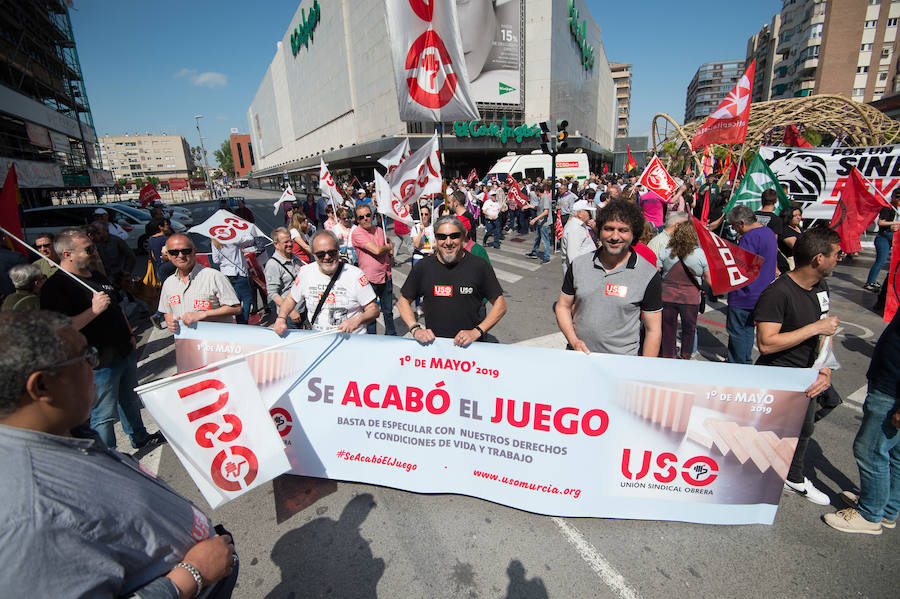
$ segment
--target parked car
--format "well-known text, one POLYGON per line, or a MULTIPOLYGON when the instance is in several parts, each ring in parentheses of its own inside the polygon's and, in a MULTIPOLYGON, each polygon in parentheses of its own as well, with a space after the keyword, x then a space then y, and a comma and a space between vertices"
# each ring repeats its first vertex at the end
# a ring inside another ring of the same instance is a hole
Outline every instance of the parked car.
MULTIPOLYGON (((145 228, 150 219, 149 212, 119 204, 72 204, 68 205, 47 206, 24 210, 23 232, 27 241, 32 241, 35 235, 44 232, 56 233, 65 228, 83 226, 96 220, 95 210, 100 207, 108 211, 111 220, 121 226, 128 233, 127 244, 140 253, 146 253, 148 248, 145 228)), ((171 219, 173 231, 180 233, 185 232, 187 227, 179 221, 171 219)))
MULTIPOLYGON (((190 225, 194 222, 190 210, 184 207, 173 206, 157 201, 154 205, 161 207, 168 218, 177 220, 187 225, 190 225)), ((122 205, 149 212, 149 208, 142 208, 139 201, 135 200, 117 202, 116 205, 122 205)))

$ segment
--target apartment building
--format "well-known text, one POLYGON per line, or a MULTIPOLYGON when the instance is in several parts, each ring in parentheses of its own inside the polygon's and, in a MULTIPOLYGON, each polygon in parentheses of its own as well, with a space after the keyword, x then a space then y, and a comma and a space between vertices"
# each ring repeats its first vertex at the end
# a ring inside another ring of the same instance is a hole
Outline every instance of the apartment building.
POLYGON ((239 179, 246 178, 249 172, 251 172, 255 162, 250 134, 244 134, 232 133, 229 138, 231 146, 235 177, 239 179))
POLYGON ((609 63, 611 73, 615 87, 616 101, 616 138, 623 138, 628 137, 630 118, 630 108, 632 77, 632 65, 624 63, 609 63))
POLYGON ((702 64, 693 77, 687 89, 684 123, 687 123, 707 116, 711 114, 728 93, 743 73, 744 67, 744 60, 730 60, 726 61, 715 61, 702 64))
POLYGON ((104 161, 116 180, 123 179, 130 181, 140 178, 156 177, 163 181, 167 181, 172 178, 187 179, 193 172, 195 167, 188 143, 183 136, 177 135, 145 135, 103 136, 99 138, 101 153, 104 161))
POLYGON ((776 13, 769 24, 763 25, 759 32, 748 39, 744 69, 746 70, 754 59, 756 59, 755 74, 752 89, 752 102, 766 101, 771 98, 772 81, 774 77, 774 66, 777 58, 776 51, 781 23, 781 13, 776 13))

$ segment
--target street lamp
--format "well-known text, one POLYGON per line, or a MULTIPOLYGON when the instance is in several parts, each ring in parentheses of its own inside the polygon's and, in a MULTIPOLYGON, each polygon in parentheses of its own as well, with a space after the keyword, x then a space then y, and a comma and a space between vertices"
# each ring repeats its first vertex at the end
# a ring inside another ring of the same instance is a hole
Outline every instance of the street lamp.
POLYGON ((199 125, 199 119, 203 119, 203 115, 194 115, 196 126, 200 140, 203 157, 206 183, 209 191, 209 196, 210 200, 214 199, 212 182, 208 165, 207 156, 202 134, 199 125))

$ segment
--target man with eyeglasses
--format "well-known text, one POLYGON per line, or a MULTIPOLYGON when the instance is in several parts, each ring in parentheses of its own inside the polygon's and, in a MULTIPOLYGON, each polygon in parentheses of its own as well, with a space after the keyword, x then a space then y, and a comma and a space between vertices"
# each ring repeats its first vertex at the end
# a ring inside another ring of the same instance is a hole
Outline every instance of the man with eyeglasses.
POLYGON ((287 319, 298 303, 304 305, 313 330, 322 331, 337 327, 341 333, 367 333, 366 325, 377 319, 379 311, 375 294, 365 274, 360 268, 344 263, 340 260, 338 238, 330 231, 321 229, 315 232, 310 243, 316 263, 302 266, 289 293, 282 299, 274 327, 276 334, 283 335, 287 329, 287 319))
POLYGON ((34 240, 34 246, 40 254, 53 261, 53 264, 42 258, 37 259, 32 263, 39 267, 43 275, 48 278, 54 274, 58 269, 60 258, 53 247, 53 243, 55 238, 52 233, 46 232, 37 234, 34 240))
POLYGON ((398 311, 415 339, 423 344, 429 343, 437 337, 452 338, 457 346, 465 347, 478 340, 484 340, 484 336, 505 314, 507 309, 502 289, 489 262, 467 252, 463 246, 466 238, 463 223, 456 216, 446 215, 438 218, 433 229, 437 247, 436 252, 415 264, 401 290, 401 296, 398 300, 398 311), (425 329, 417 322, 412 307, 414 301, 421 297, 425 317, 425 329), (482 303, 485 299, 492 304, 484 319, 479 318, 482 303))
POLYGON ((226 276, 217 270, 200 265, 196 262, 194 245, 189 237, 183 234, 176 234, 169 237, 166 243, 166 249, 170 260, 176 269, 175 274, 166 279, 162 287, 158 310, 164 314, 168 329, 175 334, 179 331, 179 323, 190 326, 199 321, 234 323, 234 317, 241 312, 241 303, 226 276))
MULTIPOLYGON (((351 243, 356 252, 359 265, 372 287, 379 301, 385 325, 385 334, 395 336, 396 332, 393 320, 393 299, 391 271, 393 248, 392 243, 387 239, 383 229, 376 226, 372 209, 369 205, 361 204, 356 207, 358 226, 353 229, 351 235, 351 243)), ((367 325, 367 333, 376 334, 376 326, 374 320, 367 325)))
POLYGON ((190 597, 199 595, 198 582, 211 587, 203 597, 229 597, 237 577, 237 558, 230 534, 216 535, 209 519, 200 509, 140 467, 137 461, 105 446, 85 423, 96 401, 92 370, 99 362, 98 352, 64 315, 37 311, 23 314, 0 315, 0 336, 6 343, 0 351, 0 461, 4 466, 4 483, 0 488, 0 521, 2 529, 0 588, 10 597, 190 597))
POLYGON ((91 413, 90 425, 110 448, 116 448, 114 425, 118 417, 134 448, 139 449, 165 441, 160 433, 148 434, 140 415, 141 403, 134 389, 137 385, 137 365, 136 338, 120 305, 120 294, 106 276, 90 267, 96 256, 96 248, 82 228, 68 228, 58 233, 54 243, 56 252, 60 257, 60 269, 66 272, 57 272, 44 283, 40 296, 41 309, 54 311, 70 317, 73 324, 99 352, 99 363, 93 374, 98 400, 91 413), (95 291, 91 293, 65 273, 79 279, 95 291))
MULTIPOLYGON (((293 242, 286 227, 276 227, 271 234, 275 250, 271 258, 265 263, 264 272, 266 281, 268 298, 275 306, 274 313, 278 311, 285 300, 290 297, 290 292, 299 270, 303 265, 299 258, 291 252, 293 242)), ((302 321, 302 316, 297 309, 292 309, 287 313, 286 322, 288 328, 300 328, 302 321)))

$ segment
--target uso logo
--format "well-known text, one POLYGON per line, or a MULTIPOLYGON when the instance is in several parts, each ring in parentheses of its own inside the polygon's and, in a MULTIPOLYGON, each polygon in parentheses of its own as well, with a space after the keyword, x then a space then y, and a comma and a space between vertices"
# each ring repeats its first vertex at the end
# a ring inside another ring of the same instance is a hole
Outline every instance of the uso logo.
MULTIPOLYGON (((715 460, 706 456, 695 456, 685 461, 680 467, 682 479, 688 484, 695 487, 702 487, 710 484, 718 477, 719 467, 715 460)), ((660 483, 671 483, 678 475, 679 458, 671 452, 665 452, 657 455, 653 469, 653 478, 660 483)), ((625 447, 623 451, 621 469, 622 475, 629 480, 641 480, 650 473, 653 455, 651 451, 644 450, 639 472, 631 472, 631 449, 625 447)))
POLYGON ((181 304, 181 296, 179 295, 174 295, 169 298, 168 303, 170 305, 176 305, 181 304))
POLYGON ((452 297, 453 293, 453 287, 450 285, 434 285, 434 297, 452 297))

